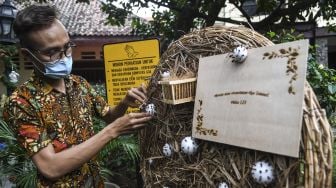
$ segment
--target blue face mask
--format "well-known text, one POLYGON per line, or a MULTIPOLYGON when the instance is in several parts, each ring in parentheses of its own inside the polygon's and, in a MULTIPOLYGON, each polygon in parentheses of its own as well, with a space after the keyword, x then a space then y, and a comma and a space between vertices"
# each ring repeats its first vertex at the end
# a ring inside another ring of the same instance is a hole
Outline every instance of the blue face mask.
POLYGON ((60 79, 65 77, 69 75, 72 69, 72 67, 73 61, 71 55, 70 57, 66 57, 66 55, 63 59, 57 60, 53 62, 49 62, 44 64, 45 66, 45 72, 41 72, 46 76, 53 79, 60 79))
POLYGON ((47 77, 54 79, 59 79, 64 78, 69 75, 72 69, 73 59, 72 61, 72 56, 68 57, 66 56, 65 55, 63 59, 61 59, 49 62, 43 62, 36 57, 29 49, 28 51, 31 55, 35 59, 39 62, 44 65, 44 71, 42 70, 33 62, 33 64, 37 69, 40 72, 47 77))

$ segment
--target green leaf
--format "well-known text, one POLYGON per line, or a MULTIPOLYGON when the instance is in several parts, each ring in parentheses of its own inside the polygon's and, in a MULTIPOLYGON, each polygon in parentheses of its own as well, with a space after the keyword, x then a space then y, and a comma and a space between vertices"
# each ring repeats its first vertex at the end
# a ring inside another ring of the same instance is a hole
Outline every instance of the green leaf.
POLYGON ((328 90, 330 94, 335 94, 336 92, 336 85, 334 84, 329 84, 328 86, 328 90))
POLYGON ((274 38, 276 35, 276 33, 272 31, 271 31, 266 34, 268 34, 270 38, 274 38))

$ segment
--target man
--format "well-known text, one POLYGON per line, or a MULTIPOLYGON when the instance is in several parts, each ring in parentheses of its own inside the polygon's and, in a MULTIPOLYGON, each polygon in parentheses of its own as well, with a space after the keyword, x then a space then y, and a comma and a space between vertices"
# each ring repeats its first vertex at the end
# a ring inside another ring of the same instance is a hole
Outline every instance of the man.
POLYGON ((4 118, 16 133, 18 142, 32 159, 38 170, 38 187, 104 187, 103 182, 98 173, 98 167, 94 157, 105 144, 121 135, 133 132, 144 126, 147 121, 151 119, 150 115, 146 113, 135 113, 125 114, 128 107, 135 107, 146 101, 145 88, 141 87, 130 89, 124 99, 114 108, 109 107, 103 99, 94 90, 87 81, 80 77, 70 74, 72 65, 72 48, 76 46, 70 39, 65 28, 57 17, 57 12, 54 7, 45 5, 33 5, 19 12, 14 23, 14 30, 19 38, 21 45, 21 52, 33 62, 35 68, 33 76, 25 83, 16 89, 10 97, 4 112, 4 118), (95 114, 101 117, 109 124, 103 130, 94 135, 92 118, 95 114))

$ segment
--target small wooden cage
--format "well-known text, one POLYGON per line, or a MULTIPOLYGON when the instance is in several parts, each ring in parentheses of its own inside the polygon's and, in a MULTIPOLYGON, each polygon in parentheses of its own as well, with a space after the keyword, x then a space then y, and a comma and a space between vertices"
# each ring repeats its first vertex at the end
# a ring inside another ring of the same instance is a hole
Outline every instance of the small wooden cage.
POLYGON ((173 80, 163 80, 158 82, 161 86, 162 84, 163 98, 163 102, 170 104, 177 104, 184 103, 192 101, 194 101, 195 97, 196 87, 196 78, 185 78, 187 79, 173 80))

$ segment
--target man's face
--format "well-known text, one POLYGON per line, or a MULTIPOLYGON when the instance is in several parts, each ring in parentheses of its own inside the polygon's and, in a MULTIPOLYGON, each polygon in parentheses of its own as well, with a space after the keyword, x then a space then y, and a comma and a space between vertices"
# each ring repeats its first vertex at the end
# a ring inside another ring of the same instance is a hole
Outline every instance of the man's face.
POLYGON ((45 28, 35 31, 31 32, 27 37, 30 44, 29 48, 26 48, 31 52, 29 53, 34 55, 40 62, 51 62, 55 60, 55 59, 59 59, 64 57, 64 53, 63 52, 69 45, 70 39, 68 34, 62 23, 58 20, 56 19, 52 24, 50 27, 45 28))

